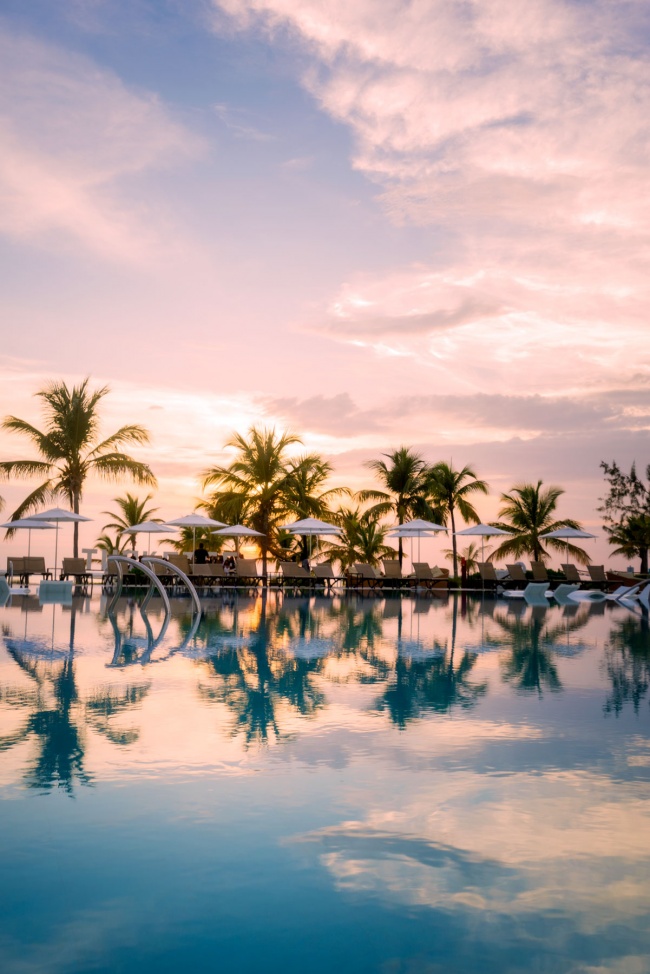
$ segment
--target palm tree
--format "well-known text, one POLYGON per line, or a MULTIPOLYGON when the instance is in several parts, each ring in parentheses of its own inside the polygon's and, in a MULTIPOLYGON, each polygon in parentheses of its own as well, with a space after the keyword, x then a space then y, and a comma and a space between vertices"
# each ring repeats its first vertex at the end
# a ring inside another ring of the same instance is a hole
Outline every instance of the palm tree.
MULTIPOLYGON (((549 555, 539 536, 564 528, 581 529, 580 523, 572 519, 554 520, 558 499, 565 491, 556 485, 542 489, 543 482, 539 480, 536 484, 520 484, 501 496, 502 507, 499 512, 500 520, 493 525, 509 532, 513 536, 503 541, 490 556, 489 561, 510 557, 519 558, 526 553, 537 561, 545 561, 549 555)), ((590 562, 590 557, 584 549, 560 539, 544 539, 549 548, 569 554, 578 562, 585 565, 590 562)))
MULTIPOLYGON (((123 497, 117 497, 113 499, 120 509, 120 514, 107 511, 101 512, 114 519, 103 526, 103 530, 112 529, 116 530, 116 547, 119 547, 123 534, 126 529, 150 520, 161 522, 161 519, 153 516, 159 508, 147 508, 148 502, 153 498, 153 494, 149 493, 142 500, 127 492, 123 497)), ((130 535, 131 550, 135 550, 137 533, 130 535)))
POLYGON ((375 507, 361 513, 359 508, 340 508, 333 516, 342 531, 338 541, 323 542, 323 548, 333 562, 339 562, 343 571, 358 561, 376 566, 383 557, 394 557, 394 549, 384 543, 388 528, 379 524, 380 514, 375 507))
MULTIPOLYGON (((363 502, 370 500, 378 501, 372 509, 379 517, 394 513, 400 526, 407 519, 418 517, 434 519, 434 513, 427 500, 428 469, 426 463, 421 456, 409 448, 403 446, 393 452, 381 455, 387 460, 379 459, 367 461, 365 465, 373 470, 385 490, 364 490, 359 493, 359 499, 363 502)), ((399 538, 398 549, 399 564, 401 568, 403 557, 403 549, 402 538, 399 538)))
MULTIPOLYGON (((5 461, 0 462, 0 476, 42 477, 46 478, 19 506, 12 515, 13 520, 35 511, 47 501, 61 497, 65 498, 74 512, 78 513, 86 478, 92 473, 109 480, 116 480, 126 474, 137 483, 155 486, 157 481, 148 465, 135 460, 119 448, 128 443, 144 444, 149 441, 149 431, 138 425, 125 425, 103 440, 99 439, 99 403, 110 390, 107 386, 90 392, 87 377, 81 384, 70 389, 64 382, 54 381, 36 394, 44 405, 46 428, 44 433, 23 419, 12 416, 6 417, 2 428, 25 435, 35 446, 42 459, 5 461)), ((78 523, 74 524, 73 554, 78 557, 78 523)))
POLYGON ((641 557, 640 574, 648 574, 648 555, 650 548, 650 515, 640 513, 630 515, 621 523, 604 527, 609 537, 609 543, 617 546, 612 553, 621 554, 628 558, 641 557))
MULTIPOLYGON (((328 502, 335 497, 349 493, 348 488, 340 487, 323 489, 332 472, 332 466, 316 454, 310 454, 290 460, 287 466, 288 475, 286 489, 287 505, 299 520, 310 517, 325 519, 331 514, 328 502)), ((306 536, 301 536, 302 558, 307 557, 309 550, 306 536)), ((286 537, 281 539, 283 548, 292 548, 291 539, 286 537)))
POLYGON ((226 515, 230 508, 238 509, 242 521, 248 521, 253 528, 261 532, 260 545, 263 563, 263 575, 266 576, 268 554, 274 547, 274 531, 290 515, 290 505, 288 501, 290 474, 287 452, 289 447, 302 441, 297 435, 287 432, 278 435, 275 430, 252 426, 249 430, 247 438, 235 433, 226 445, 237 449, 237 457, 228 467, 214 466, 203 474, 203 487, 215 486, 219 489, 212 495, 213 509, 215 505, 226 515))
POLYGON ((480 519, 468 497, 476 493, 488 494, 489 490, 488 485, 485 481, 477 479, 475 471, 468 465, 459 470, 454 470, 452 464, 442 461, 437 463, 430 469, 428 483, 430 494, 434 502, 441 509, 444 523, 449 519, 452 533, 453 573, 457 577, 457 548, 455 518, 455 510, 459 512, 464 521, 470 523, 479 523, 480 519))
MULTIPOLYGON (((478 543, 472 542, 459 553, 461 560, 465 559, 466 569, 468 573, 478 571, 478 565, 482 558, 484 552, 478 543)), ((454 553, 453 549, 444 549, 443 553, 448 560, 453 560, 454 553)), ((490 549, 485 549, 488 553, 490 549)))

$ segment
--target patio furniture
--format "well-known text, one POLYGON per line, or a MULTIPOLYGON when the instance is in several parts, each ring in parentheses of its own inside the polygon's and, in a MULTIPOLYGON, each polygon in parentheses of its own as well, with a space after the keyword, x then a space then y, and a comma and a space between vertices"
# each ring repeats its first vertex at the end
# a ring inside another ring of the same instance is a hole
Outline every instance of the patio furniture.
POLYGON ((346 582, 345 576, 339 575, 335 575, 332 566, 332 562, 326 562, 313 566, 312 570, 316 583, 322 582, 328 594, 336 582, 346 582))
POLYGON ((281 588, 289 587, 291 588, 310 587, 313 583, 314 579, 310 572, 301 565, 294 562, 280 562, 278 566, 280 570, 276 575, 276 580, 281 588))
POLYGON ((563 564, 560 566, 564 574, 567 582, 581 585, 583 581, 577 568, 574 564, 563 564))
POLYGON ((534 582, 548 582, 548 574, 545 565, 540 561, 531 561, 531 569, 534 582))
POLYGON ((591 581, 604 590, 606 590, 608 581, 604 566, 602 565, 589 565, 587 568, 591 581))
POLYGON ((62 560, 62 566, 60 576, 61 581, 68 580, 71 576, 74 580, 76 585, 86 585, 90 583, 92 588, 93 578, 92 572, 87 570, 85 558, 64 557, 62 560))
POLYGON ((492 563, 479 562, 477 565, 481 579, 482 587, 489 588, 496 590, 498 585, 503 584, 503 580, 496 574, 496 570, 492 563))
POLYGON ((417 587, 424 587, 428 589, 448 589, 449 585, 449 569, 441 569, 437 566, 431 568, 428 563, 413 562, 413 573, 409 577, 412 583, 417 587))
POLYGON ((525 568, 521 565, 516 563, 514 564, 507 564, 506 566, 508 573, 509 579, 519 585, 526 585, 529 580, 527 576, 525 568))
POLYGON ((348 587, 356 589, 367 589, 372 591, 379 590, 383 587, 383 577, 378 573, 374 567, 366 563, 354 563, 348 570, 346 578, 346 583, 348 587))
POLYGON ((406 581, 402 573, 398 559, 385 559, 382 563, 384 571, 384 587, 395 589, 401 589, 406 581))
POLYGON ((239 558, 236 562, 234 576, 236 585, 243 585, 249 587, 257 587, 263 582, 263 578, 259 574, 257 567, 257 559, 247 559, 239 558))

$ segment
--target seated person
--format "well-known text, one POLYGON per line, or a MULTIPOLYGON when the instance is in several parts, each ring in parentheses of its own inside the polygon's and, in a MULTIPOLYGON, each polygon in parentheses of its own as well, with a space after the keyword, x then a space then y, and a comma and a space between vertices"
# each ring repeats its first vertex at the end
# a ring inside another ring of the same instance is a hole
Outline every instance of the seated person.
POLYGON ((200 542, 198 548, 194 552, 194 563, 199 565, 203 565, 207 563, 208 559, 208 552, 205 548, 203 542, 200 542))

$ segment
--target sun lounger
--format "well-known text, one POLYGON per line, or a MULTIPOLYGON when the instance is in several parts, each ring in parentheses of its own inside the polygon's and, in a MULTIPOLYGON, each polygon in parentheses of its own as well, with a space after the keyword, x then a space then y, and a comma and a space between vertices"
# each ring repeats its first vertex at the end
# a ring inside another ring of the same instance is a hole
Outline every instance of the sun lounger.
POLYGON ((487 588, 496 589, 498 585, 503 584, 503 581, 497 576, 495 566, 491 563, 487 563, 479 562, 477 565, 481 579, 482 587, 487 588))
POLYGON ((410 578, 416 587, 424 587, 430 589, 448 589, 449 570, 445 569, 441 569, 437 566, 431 567, 426 563, 413 562, 413 572, 410 578))
POLYGON ((608 579, 603 565, 594 566, 590 564, 587 568, 591 581, 596 584, 604 590, 607 588, 608 579))
POLYGON ((580 575, 578 568, 573 564, 561 564, 561 568, 568 583, 577 584, 582 584, 583 580, 580 575))
POLYGON ((509 578, 512 582, 525 585, 529 582, 525 569, 520 565, 515 563, 516 564, 507 564, 506 566, 509 578))
POLYGON ((587 601, 596 602, 632 600, 638 597, 648 584, 647 580, 641 580, 633 585, 625 586, 620 586, 613 592, 608 594, 602 591, 593 589, 582 591, 576 591, 569 596, 574 601, 587 601))
POLYGON ((548 577, 547 570, 543 562, 537 561, 531 561, 531 569, 534 582, 548 582, 548 577))
POLYGON ((247 559, 239 558, 236 562, 234 577, 236 586, 244 585, 249 587, 258 586, 262 583, 263 579, 258 572, 256 559, 247 559))
POLYGON ((63 558, 60 579, 62 582, 72 577, 77 585, 86 585, 90 583, 92 587, 93 577, 92 572, 87 571, 86 562, 84 558, 77 558, 70 557, 63 558))
POLYGON ((548 597, 552 595, 548 588, 547 582, 529 582, 524 590, 510 591, 502 593, 508 598, 524 599, 528 605, 548 606, 548 597))
POLYGON ((573 603, 570 597, 572 593, 580 589, 580 585, 573 583, 561 583, 551 594, 560 605, 572 605, 573 603))
POLYGON ((384 587, 389 587, 395 589, 399 589, 403 586, 405 579, 402 573, 398 559, 387 559, 382 562, 384 575, 384 587))
POLYGON ((9 579, 9 584, 13 584, 13 579, 16 578, 21 582, 23 577, 23 565, 25 559, 21 556, 9 556, 7 559, 7 569, 6 574, 9 579))
POLYGON ((294 562, 280 562, 278 566, 280 570, 275 577, 280 587, 284 588, 288 586, 294 588, 311 586, 315 579, 308 570, 301 565, 294 562))
POLYGON ((366 563, 354 563, 347 573, 347 585, 352 588, 359 589, 380 590, 383 586, 383 577, 378 573, 374 567, 366 563))
POLYGON ((192 581, 195 587, 208 588, 225 585, 231 583, 232 576, 227 574, 222 563, 206 563, 201 565, 196 564, 192 565, 192 571, 189 577, 192 581))
POLYGON ((334 574, 331 562, 325 562, 314 566, 312 570, 316 582, 322 582, 328 593, 336 582, 345 582, 345 576, 337 575, 334 574))

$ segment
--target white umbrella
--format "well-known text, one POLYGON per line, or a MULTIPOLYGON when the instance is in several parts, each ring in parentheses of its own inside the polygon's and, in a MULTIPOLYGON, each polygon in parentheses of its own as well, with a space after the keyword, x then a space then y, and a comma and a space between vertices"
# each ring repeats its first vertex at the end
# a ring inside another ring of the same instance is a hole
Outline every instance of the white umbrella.
POLYGON ((13 530, 16 529, 28 529, 28 557, 31 553, 31 530, 55 530, 54 524, 43 521, 34 520, 30 518, 23 518, 1 524, 0 527, 13 530))
POLYGON ((487 524, 480 523, 471 526, 461 531, 455 532, 456 536, 480 536, 482 540, 482 561, 485 562, 484 551, 484 539, 487 537, 512 534, 513 533, 487 524))
POLYGON ((56 526, 55 551, 55 558, 54 573, 56 577, 58 554, 58 525, 62 522, 86 522, 92 519, 61 508, 54 508, 49 510, 32 515, 30 520, 41 520, 47 522, 53 522, 56 526))
POLYGON ((410 538, 418 537, 418 560, 420 560, 420 539, 423 534, 425 536, 439 532, 446 532, 447 528, 434 522, 427 521, 422 519, 414 519, 395 527, 387 533, 387 537, 410 538))
MULTIPOLYGON (((226 527, 225 523, 197 513, 192 514, 169 520, 165 523, 179 527, 192 527, 192 535, 193 553, 196 547, 196 528, 205 528, 209 529, 226 527)), ((195 557, 192 552, 192 559, 195 557)))
MULTIPOLYGON (((237 539, 244 537, 260 537, 264 536, 262 532, 257 531, 244 525, 236 524, 237 525, 228 526, 215 531, 215 535, 234 537, 237 539)), ((236 541, 238 551, 238 540, 237 543, 236 541)))
POLYGON ((579 539, 595 539, 596 536, 583 530, 569 527, 560 528, 539 536, 544 539, 552 539, 565 540, 566 544, 565 555, 568 564, 568 546, 570 540, 579 539))
POLYGON ((340 527, 328 523, 313 517, 309 517, 290 524, 283 525, 282 528, 294 534, 302 536, 307 536, 310 538, 309 551, 309 556, 311 559, 311 538, 315 536, 334 535, 340 535, 342 531, 340 527))
POLYGON ((139 524, 123 529, 121 533, 132 534, 145 533, 149 535, 148 548, 150 554, 151 534, 160 533, 164 533, 168 534, 177 531, 177 527, 153 521, 146 521, 139 524))

